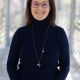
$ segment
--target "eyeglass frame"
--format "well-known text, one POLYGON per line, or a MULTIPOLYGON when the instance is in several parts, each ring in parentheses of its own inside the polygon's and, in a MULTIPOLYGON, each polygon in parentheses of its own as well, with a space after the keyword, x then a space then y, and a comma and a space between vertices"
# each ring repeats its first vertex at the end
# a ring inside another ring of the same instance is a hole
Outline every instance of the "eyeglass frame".
MULTIPOLYGON (((38 7, 33 7, 33 6, 31 7, 36 8, 38 8, 41 4, 42 8, 49 8, 47 7, 43 7, 42 4, 43 2, 47 2, 48 4, 50 3, 46 1, 40 2, 42 3, 36 2, 38 1, 32 1, 31 4, 32 6, 32 4, 34 2, 35 2, 39 3, 38 7)), ((49 5, 49 6, 50 6, 51 5, 49 5)))

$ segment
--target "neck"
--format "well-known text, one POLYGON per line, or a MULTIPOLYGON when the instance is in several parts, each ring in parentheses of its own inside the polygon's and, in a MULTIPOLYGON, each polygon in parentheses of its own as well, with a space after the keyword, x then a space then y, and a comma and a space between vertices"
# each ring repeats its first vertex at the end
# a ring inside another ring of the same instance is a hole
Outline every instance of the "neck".
POLYGON ((49 24, 49 20, 47 16, 45 19, 41 20, 42 21, 36 20, 33 16, 33 20, 32 24, 33 28, 41 29, 40 28, 42 29, 47 28, 49 24))

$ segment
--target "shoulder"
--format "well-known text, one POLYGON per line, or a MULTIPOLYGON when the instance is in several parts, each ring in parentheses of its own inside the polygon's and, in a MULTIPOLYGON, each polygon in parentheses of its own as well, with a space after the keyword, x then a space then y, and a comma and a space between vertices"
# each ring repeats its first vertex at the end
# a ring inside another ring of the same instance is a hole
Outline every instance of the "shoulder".
POLYGON ((51 26, 51 28, 50 29, 55 32, 55 33, 60 35, 64 33, 66 34, 66 33, 63 27, 56 25, 55 26, 51 26))
POLYGON ((22 41, 23 37, 26 33, 28 31, 26 27, 27 26, 24 26, 17 28, 13 36, 13 39, 17 39, 18 41, 22 41))
POLYGON ((65 34, 66 36, 66 32, 64 28, 60 26, 56 25, 55 24, 55 29, 59 34, 60 35, 65 34))
POLYGON ((65 30, 63 27, 56 25, 54 27, 54 31, 58 36, 59 40, 60 39, 66 38, 64 39, 68 38, 65 30))
POLYGON ((56 25, 55 24, 55 29, 59 30, 60 32, 64 32, 65 31, 63 27, 56 25))
POLYGON ((29 29, 28 28, 30 27, 26 26, 22 26, 18 28, 17 28, 15 33, 19 33, 17 34, 22 35, 26 33, 29 29))
POLYGON ((59 26, 55 27, 59 30, 59 37, 61 40, 62 41, 67 41, 69 44, 68 39, 68 37, 66 33, 65 29, 59 26))
POLYGON ((24 34, 26 33, 26 26, 22 26, 22 27, 17 28, 13 36, 13 37, 16 36, 19 38, 24 34))
POLYGON ((26 30, 26 26, 22 26, 22 27, 17 28, 16 32, 21 33, 19 32, 24 32, 26 30))

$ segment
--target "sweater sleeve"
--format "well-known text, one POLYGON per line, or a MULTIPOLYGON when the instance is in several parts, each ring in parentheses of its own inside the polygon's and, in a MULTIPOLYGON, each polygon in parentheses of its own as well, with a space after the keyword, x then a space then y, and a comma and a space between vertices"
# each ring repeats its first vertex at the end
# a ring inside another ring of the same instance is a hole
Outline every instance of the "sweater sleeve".
POLYGON ((20 76, 18 72, 17 68, 19 57, 19 52, 20 42, 19 38, 20 40, 19 35, 19 29, 17 29, 16 32, 15 32, 13 37, 12 40, 10 47, 9 53, 7 61, 7 70, 10 80, 21 80, 20 76))
POLYGON ((60 40, 60 55, 59 64, 60 70, 58 71, 54 80, 65 80, 68 74, 70 67, 70 59, 69 48, 69 44, 66 33, 65 32, 63 28, 61 29, 61 33, 60 37, 61 35, 60 40))

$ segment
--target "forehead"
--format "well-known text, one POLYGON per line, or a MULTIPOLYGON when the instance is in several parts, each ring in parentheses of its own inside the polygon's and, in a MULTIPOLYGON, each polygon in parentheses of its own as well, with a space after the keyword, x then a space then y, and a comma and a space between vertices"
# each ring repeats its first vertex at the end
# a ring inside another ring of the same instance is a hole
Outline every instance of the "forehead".
POLYGON ((36 1, 40 3, 46 1, 48 2, 50 0, 33 0, 31 1, 36 1))

